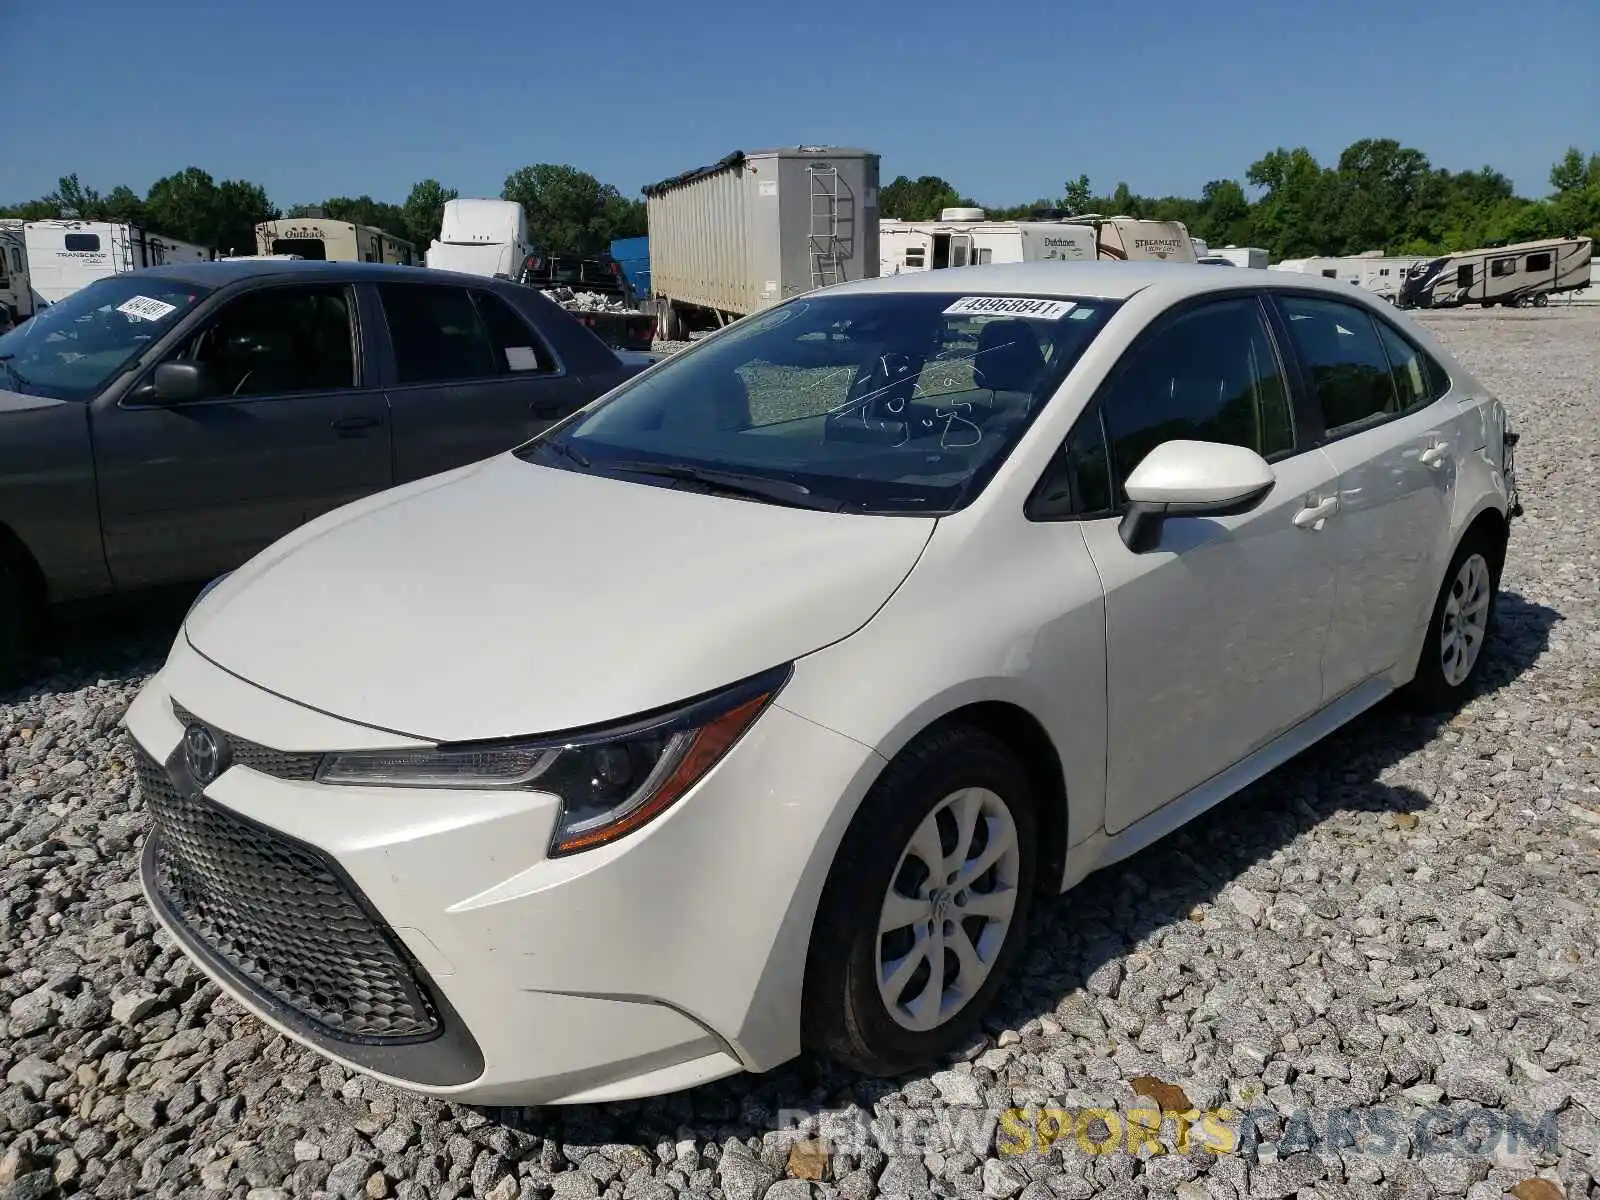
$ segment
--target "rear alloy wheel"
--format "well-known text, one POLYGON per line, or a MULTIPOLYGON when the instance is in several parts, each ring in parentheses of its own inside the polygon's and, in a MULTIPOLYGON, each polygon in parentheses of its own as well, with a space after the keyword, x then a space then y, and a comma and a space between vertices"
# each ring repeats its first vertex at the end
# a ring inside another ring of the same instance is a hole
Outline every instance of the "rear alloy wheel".
POLYGON ((1433 711, 1453 710, 1465 701, 1482 666, 1484 648, 1492 632, 1498 579, 1482 541, 1472 540, 1459 547, 1446 574, 1446 580, 1438 596, 1416 675, 1407 693, 1418 706, 1433 711))
POLYGON ((897 757, 868 795, 847 833, 824 889, 808 960, 804 999, 805 1040, 810 1048, 870 1075, 894 1075, 925 1064, 957 1047, 975 1028, 1021 944, 1034 884, 1036 844, 1033 802, 1026 774, 1003 744, 980 729, 952 726, 925 734, 897 757))

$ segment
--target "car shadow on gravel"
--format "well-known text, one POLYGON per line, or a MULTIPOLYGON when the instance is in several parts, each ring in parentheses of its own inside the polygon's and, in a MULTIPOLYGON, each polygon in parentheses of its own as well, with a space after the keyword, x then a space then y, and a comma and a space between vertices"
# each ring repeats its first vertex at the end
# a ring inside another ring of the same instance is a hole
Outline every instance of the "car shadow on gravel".
MULTIPOLYGON (((1373 836, 1382 836, 1383 823, 1425 811, 1431 798, 1414 788, 1383 782, 1385 772, 1435 739, 1451 724, 1451 717, 1417 715, 1390 699, 1147 850, 1095 874, 1063 896, 1034 908, 1028 947, 1013 969, 1009 985, 984 1020, 982 1035, 952 1062, 975 1058, 1004 1030, 1016 1030, 1055 1012, 1101 966, 1123 960, 1165 927, 1189 921, 1222 900, 1225 891, 1294 840, 1339 813, 1371 813, 1373 836)), ((544 1109, 481 1109, 490 1120, 520 1131, 580 1145, 628 1143, 652 1146, 661 1140, 757 1138, 776 1128, 780 1111, 860 1106, 870 1112, 877 1101, 944 1068, 935 1067, 893 1080, 869 1079, 807 1055, 762 1076, 739 1076, 666 1097, 596 1106, 544 1109)), ((1498 627, 1473 700, 1491 696, 1529 670, 1543 653, 1560 613, 1504 591, 1498 599, 1498 627)))
POLYGON ((0 704, 17 704, 50 693, 68 691, 100 679, 133 680, 157 670, 164 659, 200 586, 196 585, 155 590, 132 597, 62 606, 53 612, 40 654, 18 683, 0 691, 0 704))

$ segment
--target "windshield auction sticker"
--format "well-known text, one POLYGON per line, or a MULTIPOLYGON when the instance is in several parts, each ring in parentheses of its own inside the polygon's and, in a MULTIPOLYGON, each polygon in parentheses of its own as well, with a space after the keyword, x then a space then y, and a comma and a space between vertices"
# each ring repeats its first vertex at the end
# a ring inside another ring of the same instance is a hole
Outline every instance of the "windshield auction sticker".
POLYGON ((140 295, 131 298, 116 309, 133 318, 147 320, 159 320, 176 311, 176 306, 157 299, 140 295))
POLYGON ((943 311, 947 315, 984 316, 1008 316, 1034 320, 1051 321, 1062 318, 1076 306, 1073 301, 1023 297, 968 296, 960 299, 943 311))

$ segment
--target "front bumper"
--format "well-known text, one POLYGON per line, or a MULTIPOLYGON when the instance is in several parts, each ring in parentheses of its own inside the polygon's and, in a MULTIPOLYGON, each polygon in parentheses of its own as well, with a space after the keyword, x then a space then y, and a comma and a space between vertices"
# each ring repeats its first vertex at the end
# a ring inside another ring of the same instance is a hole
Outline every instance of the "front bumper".
POLYGON ((307 752, 405 746, 414 742, 323 715, 257 689, 210 664, 180 640, 167 664, 131 705, 126 722, 140 751, 156 828, 145 854, 144 887, 157 917, 209 975, 261 1020, 350 1067, 427 1094, 482 1103, 536 1104, 619 1099, 674 1090, 747 1069, 766 1070, 799 1051, 799 1000, 811 920, 835 843, 881 762, 869 749, 773 705, 695 789, 653 823, 609 846, 552 861, 543 857, 557 814, 553 798, 536 793, 329 786, 270 775, 237 761, 201 790, 188 773, 176 703, 212 729, 282 751, 307 752), (171 873, 180 867, 211 888, 212 907, 195 909, 171 873), (200 830, 179 866, 163 868, 163 846, 181 831, 200 830), (420 1005, 393 982, 399 970, 414 982, 420 1005), (368 1015, 353 1026, 339 1015, 356 1007, 368 1015), (155 794, 165 779, 176 799, 155 794))

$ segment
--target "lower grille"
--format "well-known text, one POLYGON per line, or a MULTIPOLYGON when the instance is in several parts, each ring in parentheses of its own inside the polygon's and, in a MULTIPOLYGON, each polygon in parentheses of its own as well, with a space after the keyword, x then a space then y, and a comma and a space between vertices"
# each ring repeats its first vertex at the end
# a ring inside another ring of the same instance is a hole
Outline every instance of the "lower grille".
POLYGON ((395 937, 365 906, 337 866, 319 852, 225 810, 198 794, 184 795, 160 763, 136 747, 136 774, 154 825, 150 884, 178 922, 248 989, 332 1037, 367 1043, 413 1041, 435 1036, 442 1030, 438 1013, 395 937))

